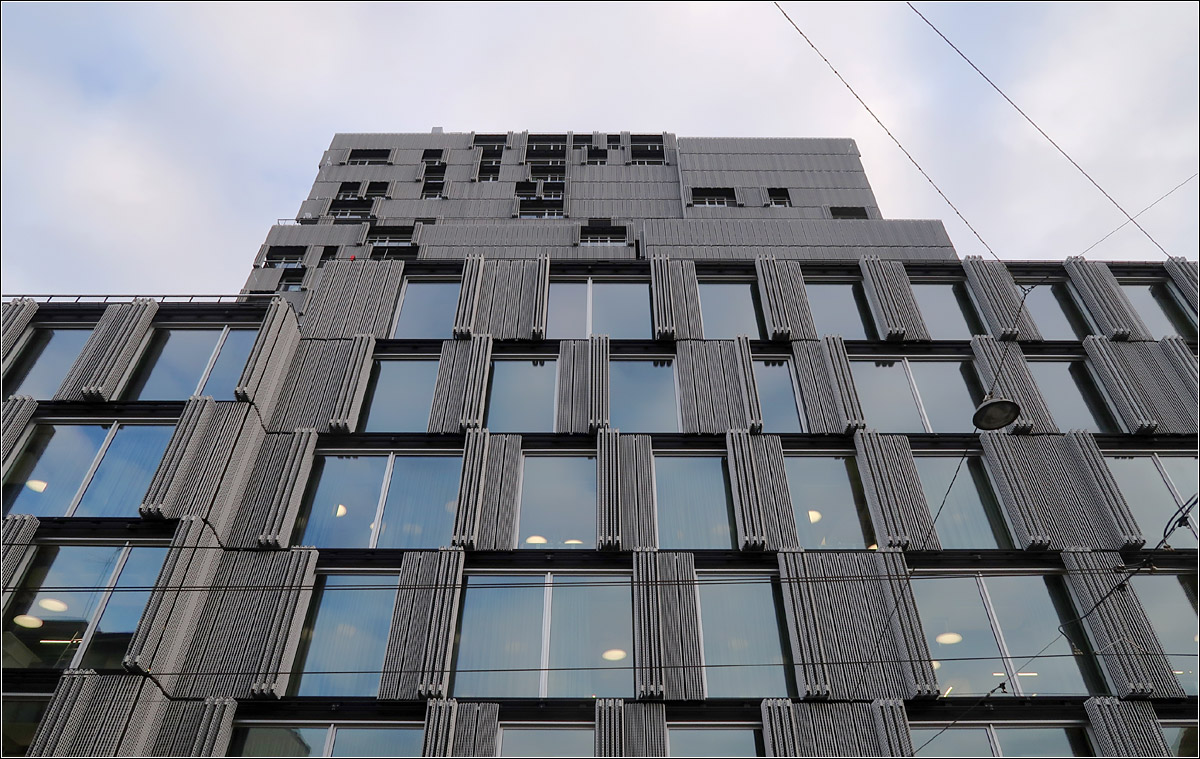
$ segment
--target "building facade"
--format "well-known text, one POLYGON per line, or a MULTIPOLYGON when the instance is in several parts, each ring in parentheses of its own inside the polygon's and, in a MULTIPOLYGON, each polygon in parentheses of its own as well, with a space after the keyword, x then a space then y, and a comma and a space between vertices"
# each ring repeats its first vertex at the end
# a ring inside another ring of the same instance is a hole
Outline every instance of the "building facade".
POLYGON ((4 755, 609 756, 1196 755, 1197 263, 1178 258, 1156 262, 1002 262, 957 254, 940 222, 883 219, 851 139, 680 139, 671 134, 337 134, 295 219, 272 226, 241 294, 220 298, 7 298, 3 306, 4 755), (1018 401, 1021 415, 1001 431, 975 430, 971 414, 989 393, 1018 401))

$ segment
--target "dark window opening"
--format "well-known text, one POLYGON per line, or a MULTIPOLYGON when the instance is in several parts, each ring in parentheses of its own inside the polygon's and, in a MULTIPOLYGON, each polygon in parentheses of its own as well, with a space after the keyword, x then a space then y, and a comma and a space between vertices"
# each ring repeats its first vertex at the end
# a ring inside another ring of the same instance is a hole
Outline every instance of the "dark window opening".
POLYGON ((349 154, 347 161, 347 165, 385 165, 389 163, 390 155, 390 149, 352 149, 349 154))
POLYGON ((692 206, 708 206, 721 207, 736 206, 736 198, 735 191, 731 188, 692 188, 692 206))
POLYGON ((339 187, 336 198, 340 200, 349 199, 356 199, 359 195, 361 183, 357 182, 342 182, 339 187))
POLYGON ((428 149, 423 151, 422 158, 422 162, 428 167, 433 166, 442 165, 443 161, 444 151, 441 149, 428 149))
POLYGON ((830 207, 830 214, 832 219, 860 219, 865 220, 869 218, 866 207, 849 207, 837 206, 835 207, 830 207))
POLYGON ((305 246, 269 246, 263 266, 265 268, 278 268, 289 269, 303 267, 302 261, 306 251, 305 246))
POLYGON ((388 182, 369 182, 363 197, 369 198, 382 197, 387 197, 388 186, 388 182))
POLYGON ((790 207, 791 203, 789 193, 786 188, 768 188, 769 205, 772 207, 790 207))

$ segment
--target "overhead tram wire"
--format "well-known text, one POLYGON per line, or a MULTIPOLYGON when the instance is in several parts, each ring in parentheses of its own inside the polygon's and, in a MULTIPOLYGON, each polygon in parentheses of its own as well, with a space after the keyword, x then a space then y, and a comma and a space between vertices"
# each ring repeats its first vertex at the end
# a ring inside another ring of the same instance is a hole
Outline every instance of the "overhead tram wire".
MULTIPOLYGON (((1116 591, 1127 587, 1131 579, 1154 562, 1152 557, 1148 557, 1137 563, 1136 567, 1105 593, 1085 612, 1058 625, 1058 633, 1035 654, 1013 670, 1019 672, 1039 657, 1060 638, 1066 638, 1073 649, 1083 651, 1083 647, 1077 645, 1066 632, 1066 626, 1082 622, 1116 591)), ((1167 542, 1171 534, 1186 522, 1188 512, 1195 507, 1200 494, 1193 494, 1185 503, 1180 505, 1168 520, 1162 538, 1152 551, 1160 550, 1167 542), (1181 511, 1185 515, 1177 521, 1176 517, 1181 511)), ((914 754, 918 753, 944 732, 965 719, 967 715, 998 690, 1005 691, 1008 681, 1007 677, 982 696, 958 716, 914 750, 914 754)), ((1043 658, 1068 656, 1075 657, 1073 653, 1061 655, 1049 655, 1043 658)), ((1164 652, 1163 657, 1195 654, 1173 654, 1164 652)), ((1135 654, 1139 659, 1146 654, 1135 654)), ((1116 642, 1128 639, 1122 638, 1116 642)), ((1114 653, 1105 653, 1110 656, 1114 653)))
POLYGON ((940 37, 1028 122, 1065 158, 1114 206, 1127 218, 1127 223, 1131 223, 1167 257, 1171 256, 1156 239, 1136 221, 1136 217, 1131 215, 1074 159, 1056 142, 989 77, 910 2, 906 0, 906 4, 915 13, 940 37))

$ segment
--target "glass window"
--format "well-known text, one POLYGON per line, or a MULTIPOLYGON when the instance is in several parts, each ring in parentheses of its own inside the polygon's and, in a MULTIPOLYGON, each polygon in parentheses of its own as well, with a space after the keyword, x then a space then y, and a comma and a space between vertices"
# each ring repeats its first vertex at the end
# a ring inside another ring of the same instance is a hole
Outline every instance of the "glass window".
POLYGON ((1161 726, 1169 751, 1169 755, 1179 757, 1198 757, 1197 727, 1195 723, 1188 725, 1161 726))
POLYGON ((915 580, 912 587, 943 695, 983 695, 1005 682, 1008 695, 1067 695, 1104 693, 1103 683, 1084 633, 1077 620, 1061 578, 1054 576, 992 576, 984 577, 928 577, 915 580), (1059 625, 1064 625, 1065 635, 1059 635, 1059 625))
POLYGON ((669 757, 752 757, 765 756, 765 747, 760 729, 750 727, 700 727, 668 726, 669 757))
POLYGON ((876 542, 854 455, 841 456, 789 456, 785 458, 786 475, 798 532, 800 546, 804 548, 843 548, 858 549, 875 546, 876 542))
POLYGON ((679 420, 675 378, 672 361, 668 359, 652 360, 614 360, 610 361, 610 422, 612 428, 628 433, 679 432, 679 420))
POLYGON ((436 358, 415 360, 380 360, 375 363, 360 425, 362 432, 427 432, 430 412, 437 379, 439 362, 436 358))
POLYGON ((1193 341, 1198 337, 1194 317, 1190 316, 1187 309, 1183 308, 1174 296, 1170 284, 1166 282, 1141 282, 1139 283, 1122 283, 1121 288, 1152 335, 1157 339, 1172 335, 1177 335, 1193 341))
POLYGON ((607 335, 613 339, 652 339, 649 283, 643 282, 600 281, 589 279, 582 281, 554 281, 550 283, 547 325, 547 337, 551 339, 581 339, 593 335, 607 335))
POLYGON ((392 454, 388 456, 318 456, 311 480, 309 495, 296 527, 299 544, 320 547, 355 548, 436 548, 448 544, 453 531, 462 463, 461 456, 392 454))
POLYGON ((6 757, 26 756, 36 730, 49 703, 48 699, 5 697, 3 701, 2 716, 2 755, 6 757))
POLYGON ((492 432, 554 432, 556 399, 557 363, 552 359, 532 360, 497 360, 492 362, 485 420, 485 427, 492 432))
POLYGON ((973 335, 987 334, 979 320, 964 281, 952 283, 913 283, 912 289, 920 311, 933 340, 970 340, 973 335))
POLYGON ((166 547, 133 547, 128 544, 93 546, 71 545, 41 545, 4 614, 3 667, 8 668, 118 668, 149 596, 149 590, 124 590, 153 586, 167 552, 166 547))
POLYGON ((661 455, 654 458, 659 546, 664 549, 736 549, 732 498, 726 459, 720 456, 673 456, 661 455))
POLYGON ((351 575, 334 574, 318 576, 314 588, 311 607, 301 638, 291 685, 292 696, 377 696, 398 587, 398 577, 394 575, 351 575))
POLYGON ((202 391, 218 400, 234 400, 234 390, 257 335, 257 329, 231 329, 227 327, 211 329, 157 329, 124 395, 128 400, 184 400, 202 391))
POLYGON ((699 577, 703 655, 708 697, 713 698, 751 698, 788 697, 795 693, 794 677, 787 634, 779 613, 780 601, 777 578, 765 575, 710 574, 699 577))
POLYGON ((977 756, 986 757, 995 756, 1018 757, 1059 756, 1091 757, 1095 755, 1083 726, 1052 727, 986 725, 977 727, 912 727, 912 738, 916 756, 977 756))
POLYGON ((479 575, 466 578, 451 692, 457 697, 572 698, 625 697, 632 696, 632 602, 629 576, 559 574, 530 575, 479 575))
POLYGON ((805 290, 818 336, 839 335, 848 340, 877 340, 878 336, 871 317, 869 304, 861 282, 845 283, 805 282, 805 290))
POLYGON ((450 339, 453 335, 453 328, 461 284, 454 282, 406 281, 401 298, 400 307, 392 337, 396 338, 433 339, 450 339))
POLYGON ((951 433, 973 431, 972 416, 984 393, 971 361, 951 359, 910 361, 899 359, 851 360, 851 369, 857 391, 869 428, 886 433, 907 433, 918 432, 951 433))
POLYGON ((1025 297, 1025 307, 1045 340, 1057 340, 1080 341, 1092 333, 1087 321, 1073 299, 1068 285, 1064 282, 1035 285, 1025 297))
POLYGON ((790 362, 785 359, 757 360, 753 362, 754 378, 762 412, 764 432, 773 433, 804 432, 800 415, 790 362))
POLYGON ((38 424, 3 486, 4 511, 39 516, 137 517, 142 500, 174 430, 173 426, 118 424, 100 425, 38 424))
POLYGON ((504 726, 501 731, 500 756, 523 757, 594 757, 594 732, 593 728, 573 727, 549 728, 504 726))
POLYGON ((754 339, 765 339, 765 328, 758 291, 754 283, 715 282, 698 284, 704 339, 734 339, 740 335, 747 335, 754 339))
POLYGON ((91 328, 36 328, 22 350, 20 359, 4 382, 6 398, 10 395, 27 395, 39 400, 51 399, 55 395, 67 373, 92 333, 91 328))
POLYGON ((523 461, 518 532, 519 547, 535 549, 583 549, 596 547, 597 474, 595 456, 526 456, 523 461))
POLYGON ((242 725, 234 728, 228 756, 275 756, 298 757, 341 756, 384 757, 418 757, 422 755, 424 729, 420 726, 396 727, 361 727, 348 725, 309 726, 242 725))
POLYGON ((1185 693, 1194 696, 1198 694, 1196 639, 1197 615, 1197 580, 1195 575, 1140 574, 1132 576, 1131 581, 1158 639, 1170 661, 1172 669, 1185 693))
MULTIPOLYGON (((1152 548, 1158 544, 1170 519, 1178 518, 1177 510, 1197 491, 1197 457, 1170 457, 1151 455, 1108 455, 1105 460, 1146 539, 1147 547, 1152 548)), ((1197 548, 1196 534, 1184 527, 1175 529, 1166 543, 1175 548, 1197 548)), ((1194 531, 1196 527, 1195 517, 1190 512, 1188 518, 1194 531)))
POLYGON ((1064 431, 1077 429, 1097 433, 1117 433, 1121 429, 1098 388, 1092 379, 1084 362, 1067 360, 1055 361, 1038 361, 1028 361, 1029 369, 1059 429, 1064 431))
POLYGON ((946 549, 1008 549, 1013 547, 1003 515, 988 479, 983 461, 978 457, 917 456, 915 462, 925 498, 932 518, 936 517, 935 529, 942 547, 946 549))

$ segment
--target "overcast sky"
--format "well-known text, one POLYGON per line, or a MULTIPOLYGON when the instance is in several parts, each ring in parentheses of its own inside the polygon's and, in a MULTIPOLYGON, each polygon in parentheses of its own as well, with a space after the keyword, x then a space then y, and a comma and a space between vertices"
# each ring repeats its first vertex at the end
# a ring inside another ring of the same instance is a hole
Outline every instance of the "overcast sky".
MULTIPOLYGON (((334 132, 509 131, 670 131, 682 136, 833 136, 854 138, 885 217, 943 219, 961 256, 985 251, 769 1, 722 4, 342 4, 328 5, 93 5, 4 3, 2 11, 2 272, 4 293, 236 293, 272 222, 295 215, 334 132)), ((1138 211, 1198 171, 1198 8, 1197 4, 917 4, 920 9, 1132 213, 1138 211)), ((787 3, 785 8, 940 185, 994 250, 1005 259, 1058 259, 1081 252, 1125 219, 903 3, 787 3)), ((1171 254, 1197 258, 1199 182, 1194 179, 1138 220, 1171 254)), ((1088 254, 1103 259, 1162 259, 1160 251, 1130 225, 1088 254)))

